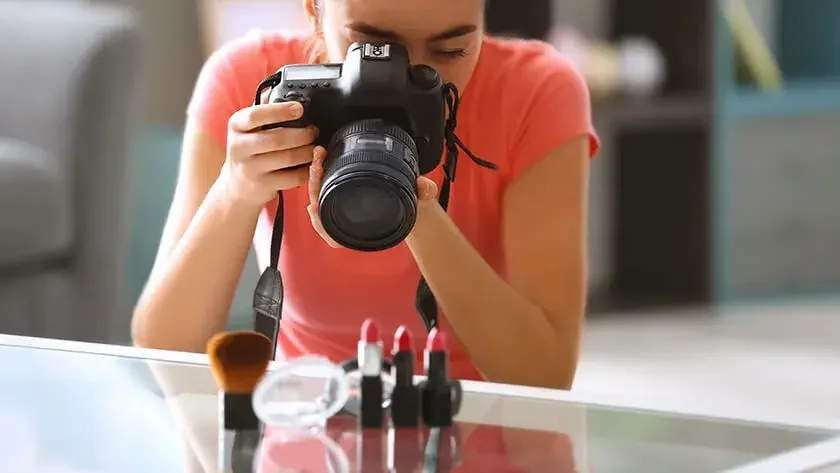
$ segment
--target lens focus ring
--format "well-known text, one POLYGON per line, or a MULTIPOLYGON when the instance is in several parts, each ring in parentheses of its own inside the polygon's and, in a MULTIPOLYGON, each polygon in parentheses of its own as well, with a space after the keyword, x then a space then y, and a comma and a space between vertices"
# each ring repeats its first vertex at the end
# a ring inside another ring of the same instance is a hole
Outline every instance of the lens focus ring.
POLYGON ((353 122, 338 130, 331 138, 327 150, 333 149, 336 145, 341 144, 354 135, 363 134, 371 134, 387 136, 398 141, 405 146, 409 148, 416 159, 417 153, 416 145, 410 134, 400 127, 386 122, 382 120, 373 119, 353 122))
POLYGON ((325 173, 324 178, 325 182, 330 177, 348 166, 359 165, 363 166, 370 165, 383 165, 393 169, 413 182, 416 178, 416 173, 405 160, 394 157, 380 151, 366 150, 360 150, 346 153, 336 159, 329 167, 329 173, 325 173))
POLYGON ((401 242, 412 229, 416 219, 417 199, 415 187, 418 174, 416 145, 410 135, 401 128, 381 120, 364 120, 351 123, 340 129, 331 137, 322 188, 319 196, 321 221, 327 233, 342 246, 363 251, 380 251, 394 246, 401 242))

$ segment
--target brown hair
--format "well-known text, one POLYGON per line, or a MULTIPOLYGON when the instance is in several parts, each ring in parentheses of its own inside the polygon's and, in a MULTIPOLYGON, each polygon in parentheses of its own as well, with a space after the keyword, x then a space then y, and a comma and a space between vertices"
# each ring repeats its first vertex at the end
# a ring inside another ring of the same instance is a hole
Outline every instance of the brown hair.
MULTIPOLYGON (((312 31, 306 42, 306 56, 309 62, 315 64, 329 62, 325 45, 321 36, 317 31, 312 31)), ((311 0, 313 3, 313 7, 320 16, 321 0, 311 0)), ((310 0, 303 0, 304 6, 310 0)))

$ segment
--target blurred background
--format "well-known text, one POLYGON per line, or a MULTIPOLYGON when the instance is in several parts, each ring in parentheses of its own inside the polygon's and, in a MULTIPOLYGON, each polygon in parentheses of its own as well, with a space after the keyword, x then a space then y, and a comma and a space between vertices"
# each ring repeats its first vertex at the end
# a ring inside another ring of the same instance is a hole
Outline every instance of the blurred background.
MULTIPOLYGON (((654 405, 693 406, 699 403, 725 413, 840 426, 840 231, 840 0, 487 0, 488 27, 493 34, 546 39, 579 68, 592 90, 595 123, 604 148, 592 166, 590 222, 590 307, 584 352, 575 389, 601 394, 636 397, 654 405)), ((0 332, 128 344, 130 312, 151 268, 175 183, 186 104, 203 61, 220 43, 255 29, 304 28, 300 0, 119 0, 1 1, 18 5, 20 13, 6 13, 0 39, 0 236, 0 332), (63 156, 63 168, 45 166, 49 152, 63 156), (57 30, 74 41, 49 42, 57 30)), ((242 280, 230 324, 242 327, 250 325, 250 298, 259 273, 252 258, 242 280)))

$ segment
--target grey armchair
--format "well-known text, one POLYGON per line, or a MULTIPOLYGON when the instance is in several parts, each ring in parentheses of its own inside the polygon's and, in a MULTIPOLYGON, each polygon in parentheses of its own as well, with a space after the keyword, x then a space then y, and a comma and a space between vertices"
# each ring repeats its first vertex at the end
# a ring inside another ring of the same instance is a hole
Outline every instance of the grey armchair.
POLYGON ((127 196, 127 163, 136 97, 140 39, 134 16, 128 10, 84 3, 21 0, 0 2, 0 333, 112 343, 129 341, 130 311, 124 304, 124 267, 128 237, 127 196))

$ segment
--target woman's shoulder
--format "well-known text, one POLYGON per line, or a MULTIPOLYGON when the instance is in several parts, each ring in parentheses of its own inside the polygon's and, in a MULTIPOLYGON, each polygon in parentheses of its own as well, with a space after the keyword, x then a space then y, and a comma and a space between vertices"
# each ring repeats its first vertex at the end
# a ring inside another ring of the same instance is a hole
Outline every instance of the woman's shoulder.
POLYGON ((284 65, 308 62, 315 47, 315 41, 308 32, 253 31, 243 36, 229 41, 213 52, 207 62, 208 67, 219 66, 234 66, 239 72, 252 71, 259 71, 259 75, 264 76, 275 71, 284 65))
POLYGON ((580 74, 571 63, 558 53, 554 47, 543 41, 526 39, 491 37, 487 36, 483 41, 479 66, 476 71, 481 77, 482 82, 493 82, 496 87, 504 87, 512 94, 540 91, 532 88, 552 82, 584 84, 580 74))
POLYGON ((588 88, 579 71, 550 45, 542 41, 485 37, 478 65, 469 85, 473 115, 477 117, 495 117, 495 123, 483 119, 482 126, 494 130, 493 135, 505 140, 508 176, 511 180, 530 164, 542 158, 550 151, 583 134, 591 136, 590 154, 594 155, 599 146, 591 122, 591 107, 588 88))

